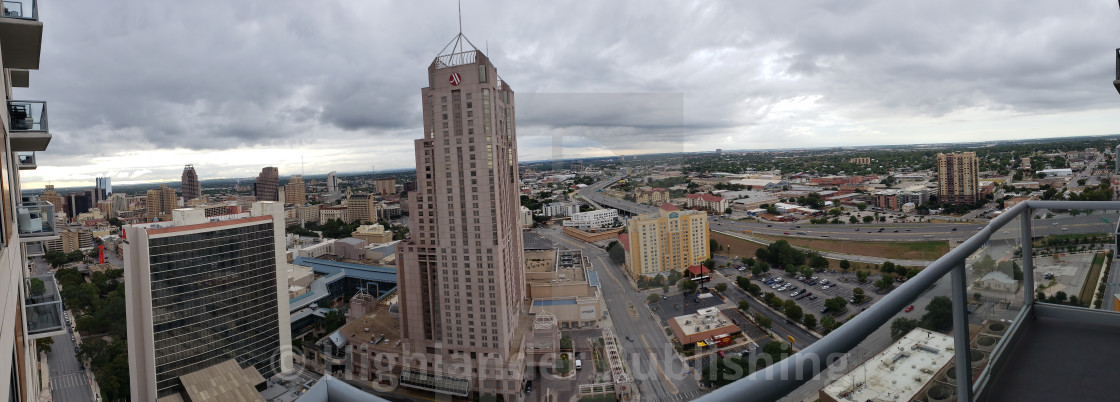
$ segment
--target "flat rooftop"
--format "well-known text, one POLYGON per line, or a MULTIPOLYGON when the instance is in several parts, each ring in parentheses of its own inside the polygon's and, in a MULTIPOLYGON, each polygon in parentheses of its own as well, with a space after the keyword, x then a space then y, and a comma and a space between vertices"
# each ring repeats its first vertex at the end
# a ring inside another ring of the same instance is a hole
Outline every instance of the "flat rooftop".
POLYGON ((371 312, 350 322, 339 328, 339 333, 351 344, 356 346, 363 345, 377 345, 381 348, 388 348, 395 349, 399 348, 400 336, 400 317, 393 317, 390 311, 390 305, 398 300, 396 296, 377 304, 371 312), (379 343, 373 343, 380 339, 379 343))
POLYGON ((876 355, 829 385, 820 390, 820 394, 826 394, 837 401, 866 401, 911 400, 933 379, 935 375, 954 358, 953 340, 951 336, 926 330, 922 328, 916 328, 876 355))
POLYGON ((725 327, 738 327, 716 307, 699 309, 696 313, 671 318, 676 321, 685 336, 706 332, 725 327))
POLYGON ((587 282, 587 274, 583 262, 582 252, 575 250, 562 250, 551 249, 547 250, 525 250, 526 281, 531 284, 560 283, 587 282))

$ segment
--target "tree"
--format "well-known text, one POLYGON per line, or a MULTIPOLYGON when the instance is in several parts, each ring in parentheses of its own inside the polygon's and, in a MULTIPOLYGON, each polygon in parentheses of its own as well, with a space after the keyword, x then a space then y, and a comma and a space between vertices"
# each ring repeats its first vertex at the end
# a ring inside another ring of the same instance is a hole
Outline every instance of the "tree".
POLYGON ((718 242, 714 239, 709 239, 710 252, 714 253, 715 252, 719 250, 720 250, 720 246, 718 242))
POLYGON ((891 325, 891 338, 897 340, 919 326, 920 322, 917 320, 904 317, 901 317, 894 320, 891 325))
POLYGON ((858 281, 862 283, 866 283, 869 273, 866 271, 860 270, 856 272, 857 278, 858 281))
POLYGON ((824 304, 828 312, 838 313, 842 311, 847 305, 847 301, 841 297, 832 297, 834 298, 827 299, 824 304))
POLYGON ((611 241, 607 248, 608 255, 612 262, 620 265, 625 263, 625 250, 621 243, 617 241, 611 241))
POLYGON ((852 267, 850 261, 845 259, 840 261, 839 266, 845 272, 852 267))
POLYGON ((854 224, 858 223, 858 219, 853 215, 851 215, 848 220, 850 224, 854 224))
POLYGON ((891 289, 894 283, 894 279, 890 276, 886 276, 875 282, 876 288, 881 291, 885 291, 891 289))
POLYGON ((949 329, 952 325, 952 302, 950 298, 945 296, 938 296, 933 298, 926 307, 927 312, 922 318, 925 327, 934 330, 941 331, 949 329))
POLYGON ((861 288, 857 287, 853 289, 853 294, 852 299, 855 304, 859 304, 863 302, 865 297, 865 291, 861 288))
POLYGON ((731 207, 727 207, 724 212, 724 214, 729 215, 731 215, 733 211, 731 207))
POLYGON ((896 266, 893 262, 889 261, 885 261, 880 268, 880 271, 884 273, 892 273, 896 271, 896 266))
POLYGON ((866 210, 867 206, 868 205, 864 202, 860 202, 856 204, 859 211, 863 211, 866 210))
POLYGON ((754 316, 755 321, 761 328, 765 329, 769 329, 772 325, 772 321, 768 318, 758 313, 755 313, 754 316))
POLYGON ((662 286, 662 293, 667 295, 670 289, 670 286, 666 284, 662 286))
POLYGON ((873 222, 875 218, 871 216, 863 216, 862 221, 865 223, 871 223, 873 222))
POLYGON ((52 349, 51 344, 52 346, 54 342, 52 337, 42 338, 36 339, 36 345, 39 352, 50 353, 52 349))
POLYGON ((683 274, 679 271, 674 269, 670 269, 667 275, 667 284, 672 285, 676 284, 679 280, 683 278, 683 274))
POLYGON ((811 330, 816 328, 817 324, 817 318, 812 314, 807 314, 803 317, 802 321, 805 326, 811 330))
POLYGON ((981 293, 977 292, 973 294, 973 296, 974 300, 978 302, 980 301, 982 297, 981 293))
POLYGON ((746 290, 750 284, 750 282, 748 278, 742 276, 738 276, 735 280, 736 285, 741 289, 746 290))
POLYGON ((800 271, 800 273, 803 277, 808 278, 812 277, 813 271, 811 268, 806 267, 802 267, 800 271))
POLYGON ((573 346, 573 339, 566 335, 561 337, 560 342, 560 348, 564 350, 572 350, 573 346))
POLYGON ((709 259, 704 260, 701 265, 710 270, 714 269, 715 265, 715 261, 713 259, 709 258, 709 259))
POLYGON ((827 259, 822 256, 818 254, 814 254, 810 260, 810 267, 817 269, 823 269, 828 267, 829 263, 827 259))
POLYGON ((785 305, 784 312, 787 317, 793 321, 798 321, 802 319, 803 313, 801 307, 796 304, 793 300, 788 300, 785 305))
POLYGON ((725 292, 728 286, 726 283, 719 283, 715 285, 715 288, 718 292, 723 293, 725 292))
POLYGON ((686 293, 690 293, 696 291, 698 285, 695 281, 691 280, 680 280, 678 284, 679 289, 686 293))
POLYGON ((326 333, 332 333, 340 327, 345 324, 345 315, 341 311, 337 310, 332 310, 324 316, 323 323, 323 328, 326 333))
POLYGON ((820 323, 823 333, 827 334, 834 330, 838 325, 833 317, 829 315, 825 315, 820 319, 820 323))
POLYGON ((750 307, 748 302, 744 300, 738 303, 738 308, 745 314, 749 311, 750 307))
POLYGON ((652 304, 657 302, 662 298, 656 294, 652 293, 648 295, 647 299, 647 303, 652 304))
POLYGON ((45 283, 41 279, 35 278, 31 278, 29 282, 30 291, 33 296, 38 296, 43 294, 46 290, 45 283))
POLYGON ((757 284, 751 283, 746 291, 750 294, 756 297, 760 294, 761 294, 761 287, 757 284))

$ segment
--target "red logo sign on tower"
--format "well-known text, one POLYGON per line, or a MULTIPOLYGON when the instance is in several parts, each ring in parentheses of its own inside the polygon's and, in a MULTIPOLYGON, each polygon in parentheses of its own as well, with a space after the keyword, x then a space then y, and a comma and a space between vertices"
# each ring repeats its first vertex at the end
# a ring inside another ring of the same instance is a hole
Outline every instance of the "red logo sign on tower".
POLYGON ((459 73, 452 73, 449 78, 449 82, 454 86, 460 85, 461 81, 461 77, 459 73))

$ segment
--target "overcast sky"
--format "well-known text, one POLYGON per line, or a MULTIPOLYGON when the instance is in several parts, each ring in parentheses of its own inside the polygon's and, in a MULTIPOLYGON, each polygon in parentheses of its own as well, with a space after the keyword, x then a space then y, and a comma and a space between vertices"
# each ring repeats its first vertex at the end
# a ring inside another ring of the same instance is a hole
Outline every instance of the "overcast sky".
MULTIPOLYGON (((463 2, 463 32, 488 55, 517 94, 520 160, 677 151, 949 142, 1118 133, 1120 98, 1112 87, 1115 48, 1120 47, 1120 9, 1109 1, 698 1, 692 2, 626 1, 483 2, 463 2)), ((15 98, 48 100, 53 139, 47 152, 39 153, 38 170, 22 172, 24 187, 92 185, 94 176, 111 175, 116 183, 178 180, 183 164, 194 164, 201 179, 255 176, 264 165, 279 166, 281 174, 307 173, 413 168, 413 139, 421 137, 420 88, 427 85, 427 65, 458 31, 455 1, 54 1, 39 2, 44 31, 40 70, 31 72, 31 88, 14 88, 15 98)))

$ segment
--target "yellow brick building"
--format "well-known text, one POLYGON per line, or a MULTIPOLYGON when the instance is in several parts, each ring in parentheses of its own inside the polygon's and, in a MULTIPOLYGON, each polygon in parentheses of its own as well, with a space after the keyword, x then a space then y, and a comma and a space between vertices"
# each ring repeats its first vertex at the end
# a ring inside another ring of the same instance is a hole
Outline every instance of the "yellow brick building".
POLYGON ((673 207, 667 207, 655 213, 639 216, 628 221, 627 239, 622 242, 626 250, 626 260, 629 271, 635 278, 644 275, 648 276, 666 272, 671 269, 680 271, 692 266, 699 265, 710 256, 709 243, 709 229, 706 212, 700 211, 680 211, 673 207))

